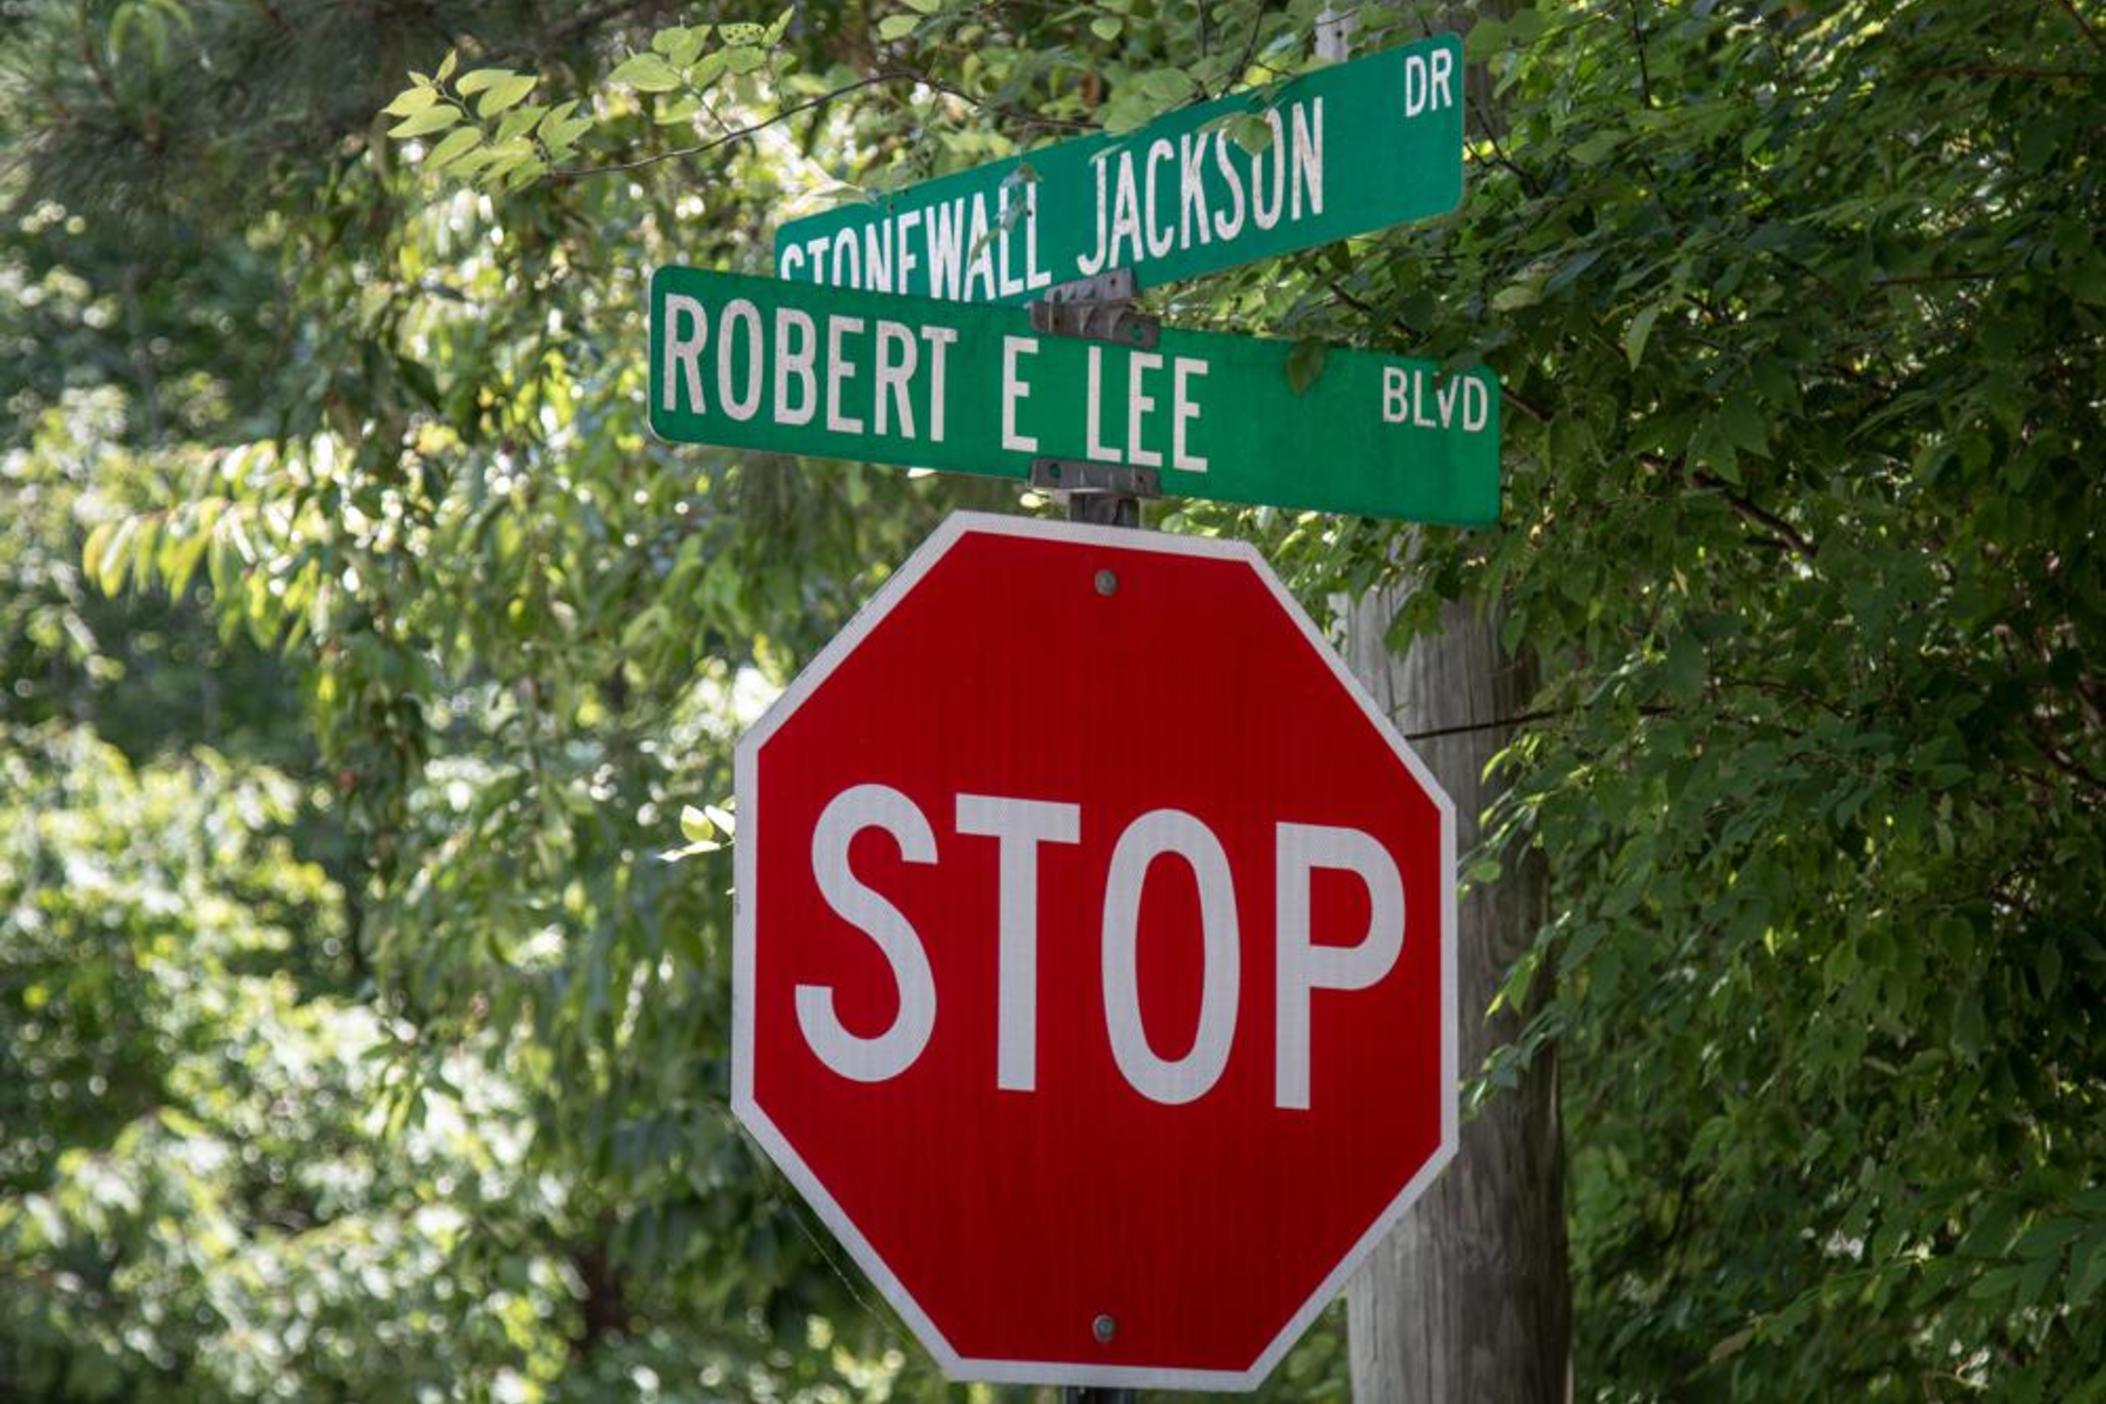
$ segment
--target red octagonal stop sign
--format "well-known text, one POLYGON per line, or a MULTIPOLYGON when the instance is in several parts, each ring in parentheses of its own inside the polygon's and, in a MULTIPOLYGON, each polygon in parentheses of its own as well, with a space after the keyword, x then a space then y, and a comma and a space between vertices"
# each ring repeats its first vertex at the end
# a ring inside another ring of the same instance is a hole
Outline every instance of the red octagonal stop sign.
POLYGON ((1230 1389, 1254 1387, 1453 1151, 1456 1138, 1453 807, 1250 547, 1236 543, 961 513, 938 530, 740 744, 734 1099, 738 1115, 954 1377, 1000 1381, 1230 1389))

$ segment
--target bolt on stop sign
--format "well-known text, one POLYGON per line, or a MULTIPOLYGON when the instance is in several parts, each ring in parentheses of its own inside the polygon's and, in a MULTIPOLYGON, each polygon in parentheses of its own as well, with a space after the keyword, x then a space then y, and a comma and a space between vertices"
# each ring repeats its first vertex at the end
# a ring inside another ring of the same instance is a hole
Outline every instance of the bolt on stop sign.
POLYGON ((959 513, 933 535, 748 735, 739 747, 734 1099, 737 1113, 953 1377, 996 1382, 1253 1389, 1453 1152, 1456 1140, 1453 807, 1254 551, 1239 543, 959 513))

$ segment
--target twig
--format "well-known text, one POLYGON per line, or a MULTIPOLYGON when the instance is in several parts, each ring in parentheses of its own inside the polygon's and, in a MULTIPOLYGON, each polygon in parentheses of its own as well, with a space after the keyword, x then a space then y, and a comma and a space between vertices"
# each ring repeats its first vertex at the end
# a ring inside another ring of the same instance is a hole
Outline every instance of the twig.
POLYGON ((1690 479, 1698 485, 1715 491, 1744 518, 1764 526, 1795 553, 1810 562, 1817 558, 1818 546, 1784 519, 1740 493, 1724 480, 1706 470, 1699 470, 1690 479))
POLYGON ((1946 273, 1903 274, 1885 275, 1872 280, 1872 286, 1886 286, 1946 282, 1991 281, 2006 276, 2012 269, 1985 271, 1965 271, 1946 273))
POLYGON ((2106 53, 2106 41, 2080 13, 2072 0, 2058 0, 2059 4, 2069 15, 2083 33, 2086 39, 2096 48, 2106 53))
POLYGON ((108 70, 90 34, 86 3, 81 3, 76 14, 80 57, 89 69, 98 89, 107 101, 114 107, 119 105, 119 100, 108 70))
MULTIPOLYGON (((1404 740, 1415 741, 1496 729, 1511 728, 1537 721, 1547 720, 1585 710, 1583 706, 1575 705, 1525 712, 1509 717, 1403 732, 1404 740)), ((1678 709, 1667 704, 1640 704, 1636 710, 1643 716, 1672 715, 1678 709)))
MULTIPOLYGON (((1338 300, 1373 319, 1385 321, 1408 336, 1417 336, 1417 332, 1399 317, 1387 314, 1345 288, 1335 277, 1327 281, 1328 288, 1338 300)), ((1547 423, 1552 417, 1551 412, 1519 395, 1503 384, 1499 389, 1502 402, 1512 404, 1540 423, 1547 423)))
POLYGON ((2027 716, 2027 727, 2046 758, 2057 770, 2097 791, 2106 793, 2106 781, 2087 767, 2053 738, 2044 719, 2030 712, 2027 716))
POLYGON ((1538 422, 1547 424, 1554 417, 1552 413, 1543 407, 1528 400, 1507 386, 1500 385, 1500 398, 1503 403, 1510 403, 1538 422))
POLYGON ((985 112, 1025 124, 1087 133, 1101 130, 1101 124, 1090 120, 1047 116, 987 101, 941 81, 921 74, 901 74, 931 89, 957 98, 985 112))
POLYGON ((1637 0, 1627 0, 1630 33, 1638 64, 1641 83, 1641 98, 1644 106, 1650 108, 1654 106, 1644 40, 1637 9, 1637 0))
POLYGON ((1925 78, 1949 76, 2013 77, 2044 79, 2065 79, 2086 80, 2098 78, 2102 74, 2097 70, 2061 69, 1995 64, 1976 63, 1944 66, 1920 70, 1906 76, 1913 78, 1925 78))
POLYGON ((1231 86, 1238 81, 1247 70, 1256 51, 1265 14, 1265 7, 1261 0, 1255 7, 1252 27, 1241 57, 1227 78, 1231 86))
MULTIPOLYGON (((1496 134, 1496 129, 1482 103, 1473 93, 1469 98, 1470 105, 1475 109, 1486 140, 1492 148, 1496 162, 1515 176, 1531 199, 1540 198, 1542 191, 1540 184, 1507 156, 1496 134)), ((1469 85, 1465 84, 1466 93, 1469 85)))

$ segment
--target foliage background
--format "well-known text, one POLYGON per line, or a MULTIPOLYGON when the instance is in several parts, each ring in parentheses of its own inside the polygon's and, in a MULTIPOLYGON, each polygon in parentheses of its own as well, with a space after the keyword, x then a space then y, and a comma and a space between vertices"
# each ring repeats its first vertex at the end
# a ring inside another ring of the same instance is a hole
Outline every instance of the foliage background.
MULTIPOLYGON (((802 4, 784 16, 638 3, 13 0, 0 9, 0 576, 0 1395, 29 1400, 927 1398, 945 1388, 725 1116, 727 753, 736 729, 950 506, 1006 502, 993 485, 668 448, 642 432, 641 289, 661 260, 765 272, 780 217, 1306 67, 1316 5, 802 4)), ((1504 841, 1549 852, 1556 913, 1502 999, 1550 991, 1527 1036, 1476 1083, 1491 1097, 1545 1040, 1562 1055, 1580 1395, 1601 1400, 2106 1396, 2102 854, 2101 336, 2106 314, 2102 26, 2074 1, 1585 0, 1469 16, 1362 4, 1354 43, 1373 50, 1455 21, 1487 74, 1457 215, 1152 295, 1170 320, 1491 362, 1510 388, 1506 524, 1474 535, 1182 504, 1157 524, 1258 539, 1307 598, 1402 584, 1401 646, 1450 598, 1505 600, 1508 636, 1547 680, 1509 759, 1504 841)), ((1343 1397, 1342 1323, 1329 1318, 1280 1370, 1271 1397, 1343 1397)))

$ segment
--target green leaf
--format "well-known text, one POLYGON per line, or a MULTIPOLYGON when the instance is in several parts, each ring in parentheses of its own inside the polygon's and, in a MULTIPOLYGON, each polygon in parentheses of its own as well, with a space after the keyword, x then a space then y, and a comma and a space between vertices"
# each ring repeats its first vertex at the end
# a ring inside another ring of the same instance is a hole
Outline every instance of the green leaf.
POLYGON ((449 49, 448 53, 436 71, 434 76, 437 81, 442 83, 450 77, 456 71, 459 56, 457 50, 449 49))
MULTIPOLYGON (((553 111, 540 125, 537 134, 553 155, 567 155, 580 136, 594 125, 594 119, 590 114, 565 120, 558 118, 553 111)), ((559 104, 558 113, 562 110, 559 104)))
POLYGON ((493 83, 478 102, 477 109, 479 117, 489 118, 505 111, 520 103, 533 89, 536 79, 531 75, 516 75, 493 83))
POLYGON ((115 524, 104 539, 97 560, 97 567, 91 574, 105 595, 114 598, 123 588, 132 563, 132 544, 138 530, 138 518, 126 517, 115 524))
POLYGON ((2043 997, 2052 998, 2059 984, 2064 965, 2063 955, 2051 936, 2043 945, 2036 959, 2036 971, 2040 979, 2043 997))
POLYGON ((692 842, 700 842, 715 838, 717 832, 716 827, 702 809, 689 805, 682 808, 679 821, 683 836, 692 842))
POLYGON ((1631 370, 1635 371, 1639 366, 1653 327, 1665 304, 1656 302, 1647 306, 1636 314, 1626 328, 1623 344, 1631 370))
POLYGON ((942 6, 943 0, 904 0, 910 7, 925 15, 934 15, 942 6))
POLYGON ((454 160, 480 145, 483 139, 482 132, 477 128, 471 126, 457 129, 440 140, 424 158, 424 165, 435 173, 443 170, 454 160))
POLYGON ((693 62, 700 52, 705 40, 705 30, 677 26, 660 31, 653 36, 651 43, 652 50, 664 56, 672 66, 684 69, 693 62))
POLYGON ((516 75, 509 69, 489 67, 472 70, 464 74, 455 85, 457 92, 463 96, 476 94, 516 75))
POLYGON ((884 41, 895 41, 909 35, 918 27, 920 20, 918 16, 910 14, 893 14, 880 20, 877 29, 878 37, 884 41))
POLYGON ((1600 164, 1616 151, 1623 141, 1623 132, 1613 129, 1603 129, 1572 145, 1566 153, 1570 158, 1581 165, 1592 166, 1600 164))
POLYGON ((1272 128, 1262 112, 1247 111, 1228 118, 1228 131, 1233 141, 1247 154, 1256 156, 1270 149, 1273 139, 1272 128))
POLYGON ((1499 290, 1492 299, 1492 308, 1499 311, 1510 311, 1534 305, 1541 300, 1543 290, 1541 281, 1535 278, 1526 278, 1499 290))
POLYGON ((506 192, 516 192, 540 178, 548 169, 547 163, 537 155, 530 157, 514 166, 504 180, 506 192))
POLYGON ((1156 101, 1172 104, 1186 101, 1197 93, 1197 85, 1190 75, 1178 68, 1158 68, 1141 75, 1138 81, 1140 89, 1156 101))
POLYGON ((1676 637, 1668 651, 1663 664, 1663 679, 1670 694, 1682 702, 1693 702, 1702 690, 1706 674, 1705 650, 1694 634, 1684 632, 1676 637))
POLYGON ((82 549, 82 572, 85 577, 101 586, 102 566, 106 552, 116 528, 116 522, 104 521, 92 529, 82 549))
POLYGON ((1488 18, 1479 20, 1471 26, 1464 43, 1464 57, 1466 62, 1480 62, 1500 52, 1507 47, 1509 36, 1508 23, 1498 19, 1488 18))
POLYGON ((1720 425, 1723 438, 1739 451, 1760 457, 1768 457, 1768 430, 1762 415, 1744 392, 1728 392, 1721 409, 1720 425))
POLYGON ((2073 1250, 2070 1257, 2070 1268, 2065 1296, 2071 1306, 2082 1306, 2106 1283, 2106 1229, 2099 1229, 2085 1237, 2073 1250))
MULTIPOLYGON (((499 159, 497 152, 486 145, 473 150, 448 164, 445 174, 459 181, 471 182, 488 166, 499 159)), ((443 412, 445 406, 434 396, 426 396, 427 401, 443 412)))
POLYGON ((654 113, 653 120, 658 125, 670 125, 691 121, 701 110, 700 99, 691 93, 686 93, 661 104, 654 113))
POLYGON ((400 117, 412 116, 430 107, 437 101, 439 94, 434 88, 423 86, 413 86, 397 94, 393 100, 381 110, 384 114, 400 117))
POLYGON ((682 86, 682 76, 659 55, 648 53, 639 53, 626 60, 609 75, 611 81, 625 84, 646 92, 662 92, 671 91, 682 86))
POLYGON ((1302 396, 1321 376, 1328 353, 1328 344, 1320 339, 1306 338, 1297 342, 1287 357, 1285 372, 1289 387, 1296 396, 1302 396))
POLYGON ((524 135, 535 128, 549 110, 542 104, 529 104, 515 109, 505 114, 492 140, 499 142, 505 142, 524 135))
POLYGON ((462 116, 460 110, 450 104, 438 104, 412 116, 388 130, 387 135, 399 139, 407 139, 447 129, 460 121, 462 116))
POLYGON ((1091 20, 1090 27, 1092 33, 1102 40, 1109 41, 1117 39, 1123 30, 1125 21, 1118 15, 1099 15, 1091 20))
POLYGON ((732 46, 719 51, 727 69, 734 74, 743 74, 755 71, 767 62, 767 52, 756 46, 732 46))
POLYGON ((706 89, 713 85, 724 73, 727 65, 726 50, 717 50, 703 56, 688 74, 689 86, 698 89, 706 89))
POLYGON ((1744 1349, 1754 1339, 1755 1329, 1750 1325, 1732 1333, 1717 1342, 1708 1354, 1709 1363, 1716 1364, 1732 1357, 1744 1349))

